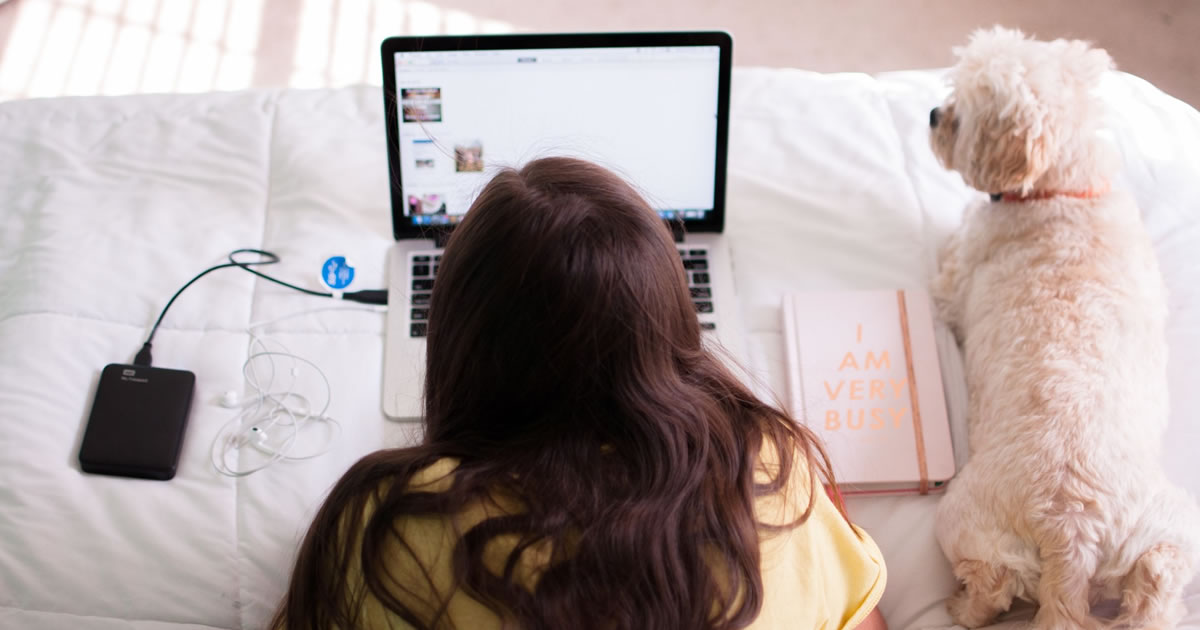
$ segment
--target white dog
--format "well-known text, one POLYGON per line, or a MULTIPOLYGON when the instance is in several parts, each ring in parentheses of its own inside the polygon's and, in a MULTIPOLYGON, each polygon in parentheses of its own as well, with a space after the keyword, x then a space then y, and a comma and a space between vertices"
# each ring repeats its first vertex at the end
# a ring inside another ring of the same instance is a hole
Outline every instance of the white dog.
POLYGON ((1035 624, 1038 628, 1079 628, 1121 624, 1135 627, 1172 628, 1183 613, 1181 594, 1200 559, 1200 510, 1191 496, 1167 480, 1160 464, 1160 444, 1167 419, 1165 320, 1167 311, 1164 283, 1133 199, 1109 188, 1118 157, 1096 133, 1103 111, 1092 91, 1112 63, 1107 53, 1077 41, 1039 42, 1000 28, 974 33, 952 73, 953 91, 946 103, 931 112, 932 148, 945 167, 958 171, 968 185, 992 197, 967 209, 963 225, 942 250, 934 290, 940 314, 955 331, 965 350, 969 396, 969 460, 939 505, 937 537, 962 586, 947 604, 955 621, 970 628, 985 625, 1019 598, 1039 603, 1035 624), (1091 615, 1091 604, 1119 599, 1120 615, 1107 623, 1091 615))

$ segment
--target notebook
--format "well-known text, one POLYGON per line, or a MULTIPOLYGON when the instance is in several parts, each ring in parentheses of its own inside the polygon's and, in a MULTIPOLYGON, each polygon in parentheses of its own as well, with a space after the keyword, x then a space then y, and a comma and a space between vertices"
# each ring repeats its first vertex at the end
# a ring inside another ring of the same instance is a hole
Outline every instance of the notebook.
POLYGON ((935 340, 930 297, 926 292, 913 290, 812 292, 785 294, 782 305, 789 410, 817 434, 829 453, 837 482, 845 494, 929 493, 940 490, 956 472, 941 372, 935 340))

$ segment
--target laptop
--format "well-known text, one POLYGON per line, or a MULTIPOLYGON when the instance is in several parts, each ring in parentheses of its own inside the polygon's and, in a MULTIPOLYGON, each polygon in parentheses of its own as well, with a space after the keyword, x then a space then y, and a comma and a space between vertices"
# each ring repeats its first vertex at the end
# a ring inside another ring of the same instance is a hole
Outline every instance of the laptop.
POLYGON ((734 364, 744 361, 744 333, 735 294, 729 248, 722 235, 725 225, 725 184, 732 40, 724 31, 673 33, 565 34, 411 37, 387 38, 381 45, 394 245, 389 254, 389 288, 382 407, 388 418, 403 421, 421 420, 428 309, 446 239, 496 170, 548 156, 573 156, 599 163, 632 182, 673 230, 707 345, 722 346, 734 364))

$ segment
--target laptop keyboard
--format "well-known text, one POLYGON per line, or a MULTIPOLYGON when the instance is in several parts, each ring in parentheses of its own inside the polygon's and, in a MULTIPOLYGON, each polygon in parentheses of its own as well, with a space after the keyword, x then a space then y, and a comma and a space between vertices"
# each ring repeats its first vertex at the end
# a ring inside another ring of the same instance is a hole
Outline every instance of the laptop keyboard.
MULTIPOLYGON (((426 337, 431 292, 441 259, 440 252, 430 252, 416 252, 410 255, 411 286, 410 337, 426 337)), ((714 312, 708 262, 708 250, 703 248, 678 249, 688 280, 690 294, 694 305, 701 318, 700 324, 701 330, 714 331, 716 326, 715 322, 705 320, 714 312)))
POLYGON ((688 280, 689 290, 694 306, 701 317, 700 326, 702 330, 715 330, 716 324, 711 321, 705 321, 704 315, 714 313, 712 297, 712 292, 708 270, 708 250, 701 248, 692 248, 686 249, 678 248, 688 280))
POLYGON ((410 337, 426 337, 430 299, 434 281, 441 261, 441 254, 436 252, 414 253, 411 257, 411 284, 410 337))

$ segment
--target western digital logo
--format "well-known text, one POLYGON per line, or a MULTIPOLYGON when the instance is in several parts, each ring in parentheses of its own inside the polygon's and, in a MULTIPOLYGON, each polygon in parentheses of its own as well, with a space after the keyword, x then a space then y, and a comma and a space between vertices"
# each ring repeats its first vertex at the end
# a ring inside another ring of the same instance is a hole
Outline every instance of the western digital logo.
POLYGON ((123 369, 122 374, 124 376, 135 376, 137 372, 133 369, 123 369))

